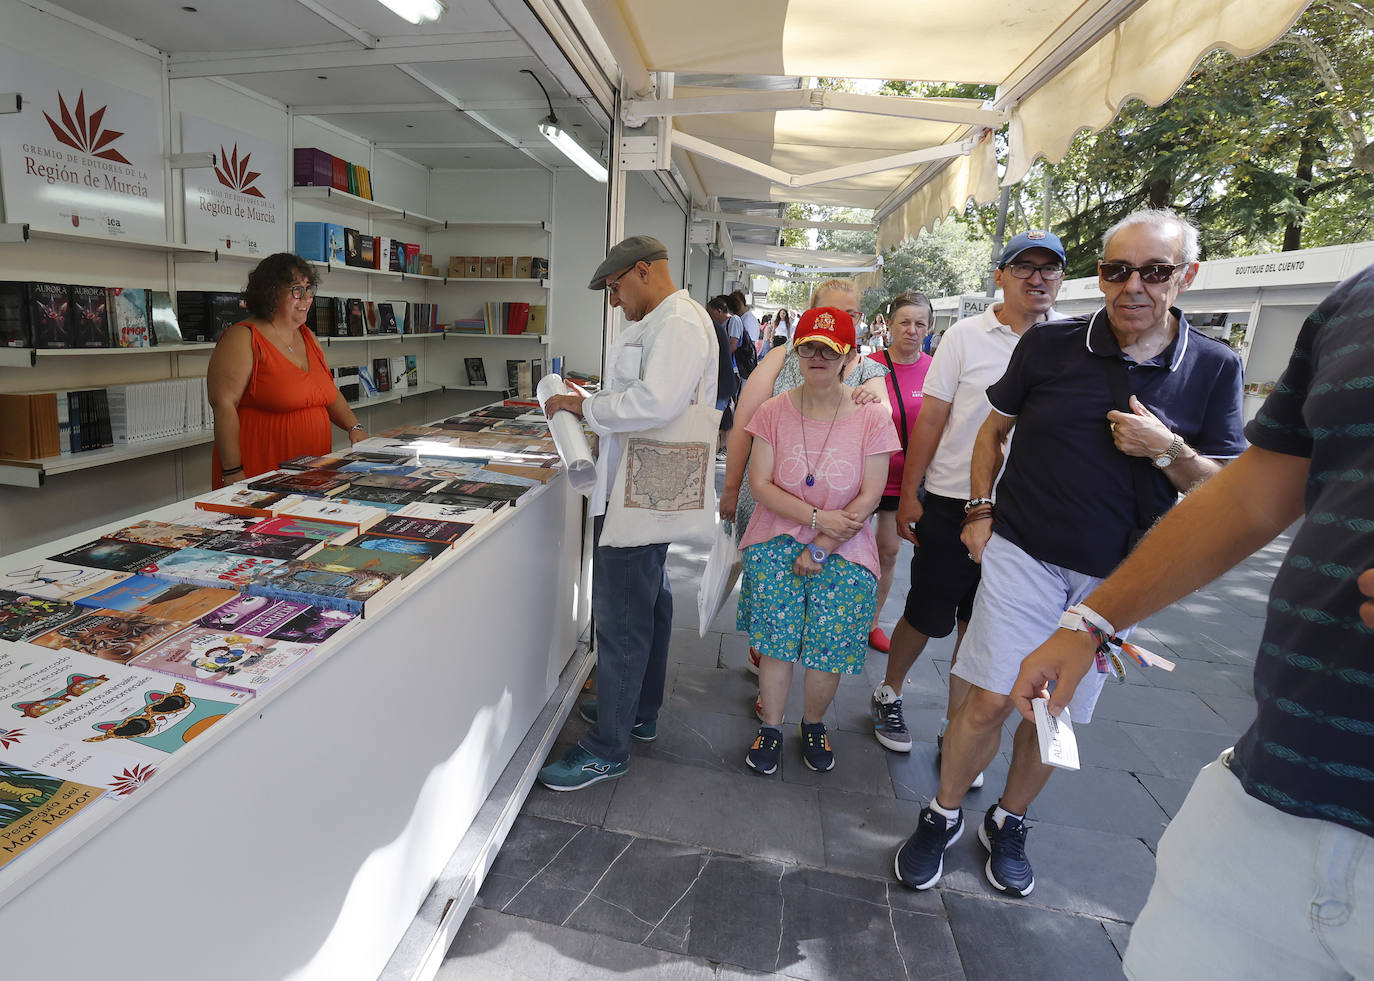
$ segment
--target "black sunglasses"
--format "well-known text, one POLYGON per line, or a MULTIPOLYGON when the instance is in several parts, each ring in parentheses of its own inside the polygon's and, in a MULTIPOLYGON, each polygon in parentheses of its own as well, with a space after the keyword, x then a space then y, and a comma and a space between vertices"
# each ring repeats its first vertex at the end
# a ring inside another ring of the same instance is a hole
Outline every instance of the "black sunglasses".
POLYGON ((1104 280, 1111 283, 1126 283, 1134 273, 1139 273, 1143 283, 1160 284, 1167 282, 1188 263, 1152 263, 1141 266, 1136 266, 1117 261, 1099 261, 1098 265, 1099 273, 1104 280))

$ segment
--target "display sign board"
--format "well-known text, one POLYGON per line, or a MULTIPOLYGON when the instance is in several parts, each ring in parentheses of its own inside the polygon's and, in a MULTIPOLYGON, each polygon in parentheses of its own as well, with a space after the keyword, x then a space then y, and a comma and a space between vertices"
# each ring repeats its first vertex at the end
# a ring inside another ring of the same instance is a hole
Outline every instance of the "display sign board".
POLYGON ((1205 263, 1193 289, 1249 288, 1338 282, 1343 276, 1348 249, 1342 245, 1295 252, 1216 260, 1205 263))
POLYGON ((186 240, 191 245, 250 255, 264 255, 287 250, 285 157, 281 146, 190 114, 181 115, 183 153, 215 153, 216 166, 184 170, 186 240))
POLYGON ((963 319, 967 317, 979 315, 997 302, 997 297, 979 294, 977 295, 961 295, 959 299, 959 311, 957 319, 963 319))
POLYGON ((22 111, 0 116, 0 188, 3 192, 5 220, 58 230, 74 230, 97 237, 166 240, 163 162, 158 107, 152 99, 58 65, 39 60, 0 45, 0 90, 21 93, 22 111))

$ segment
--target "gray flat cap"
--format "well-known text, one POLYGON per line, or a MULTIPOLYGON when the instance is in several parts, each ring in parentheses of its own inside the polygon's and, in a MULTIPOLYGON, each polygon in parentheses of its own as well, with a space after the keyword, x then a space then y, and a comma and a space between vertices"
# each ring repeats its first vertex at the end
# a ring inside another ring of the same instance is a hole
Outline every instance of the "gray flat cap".
POLYGON ((628 268, 640 261, 649 262, 666 259, 668 255, 666 247, 655 238, 645 235, 635 235, 627 238, 612 248, 606 257, 596 268, 588 288, 592 290, 601 290, 606 288, 606 279, 612 274, 628 268))

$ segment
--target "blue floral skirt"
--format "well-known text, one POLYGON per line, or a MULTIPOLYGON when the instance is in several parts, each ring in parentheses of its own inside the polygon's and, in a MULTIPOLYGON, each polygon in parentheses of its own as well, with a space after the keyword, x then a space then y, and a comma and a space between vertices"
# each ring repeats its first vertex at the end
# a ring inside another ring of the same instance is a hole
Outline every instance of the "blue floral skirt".
POLYGON ((826 672, 852 674, 864 670, 868 633, 875 607, 877 579, 867 568, 831 554, 815 575, 798 576, 792 566, 805 546, 788 535, 781 535, 743 550, 740 597, 738 603, 737 628, 748 635, 751 646, 762 654, 785 661, 800 661, 805 667, 826 672))

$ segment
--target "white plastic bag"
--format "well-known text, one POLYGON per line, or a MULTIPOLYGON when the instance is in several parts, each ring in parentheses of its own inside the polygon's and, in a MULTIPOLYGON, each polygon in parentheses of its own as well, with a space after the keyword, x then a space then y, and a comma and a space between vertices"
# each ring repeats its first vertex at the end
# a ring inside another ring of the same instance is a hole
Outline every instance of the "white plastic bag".
POLYGON ((739 578, 742 565, 741 553, 737 546, 729 522, 717 522, 712 546, 699 585, 698 596, 699 636, 704 637, 739 578))

